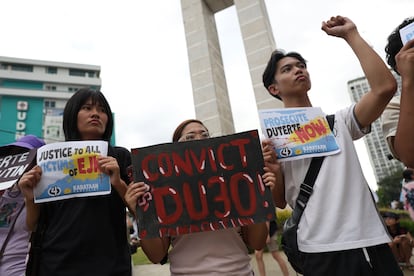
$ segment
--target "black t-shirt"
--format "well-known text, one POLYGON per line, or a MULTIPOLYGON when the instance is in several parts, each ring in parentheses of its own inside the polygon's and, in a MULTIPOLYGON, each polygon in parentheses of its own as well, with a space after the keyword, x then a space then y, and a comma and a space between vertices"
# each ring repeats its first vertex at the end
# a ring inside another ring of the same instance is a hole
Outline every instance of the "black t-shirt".
MULTIPOLYGON (((124 202, 115 189, 112 189, 111 194, 102 196, 76 198, 46 203, 41 206, 41 215, 45 215, 47 227, 42 242, 40 262, 40 275, 69 276, 95 275, 100 276, 131 276, 131 261, 126 229, 126 208, 124 202)), ((114 148, 110 147, 107 154, 116 158, 120 167, 122 180, 129 184, 126 169, 131 163, 131 158, 128 150, 118 147, 114 148)))

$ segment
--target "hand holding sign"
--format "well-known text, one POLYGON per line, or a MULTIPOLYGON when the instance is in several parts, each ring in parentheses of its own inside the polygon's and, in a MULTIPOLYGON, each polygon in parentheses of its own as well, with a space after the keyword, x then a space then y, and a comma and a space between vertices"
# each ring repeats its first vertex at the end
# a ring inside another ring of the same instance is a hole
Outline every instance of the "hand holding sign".
POLYGON ((259 114, 263 135, 272 141, 279 161, 285 161, 316 156, 330 155, 338 153, 340 150, 326 120, 325 116, 320 108, 312 107, 308 108, 302 107, 300 108, 267 109, 259 110, 259 114))
POLYGON ((20 189, 24 195, 26 199, 26 201, 28 201, 32 202, 34 198, 34 194, 33 191, 39 182, 42 174, 42 169, 38 166, 36 166, 24 174, 22 176, 19 180, 18 183, 20 189))
POLYGON ((134 198, 138 198, 137 214, 139 222, 139 234, 141 238, 149 238, 180 235, 193 232, 208 231, 247 225, 263 222, 274 218, 274 208, 270 190, 265 188, 266 181, 270 186, 275 183, 275 175, 271 172, 263 173, 263 157, 257 131, 251 131, 242 133, 204 140, 164 144, 132 150, 132 162, 134 169, 134 180, 139 183, 132 184, 127 193, 126 200, 131 208, 136 202, 134 198), (149 185, 150 189, 146 190, 144 182, 149 185), (262 175, 266 178, 263 184, 262 175))
POLYGON ((141 206, 144 204, 148 201, 152 199, 151 193, 149 193, 150 188, 151 187, 143 182, 135 182, 129 184, 127 190, 125 194, 125 200, 130 211, 136 216, 136 209, 137 205, 141 206))
POLYGON ((412 22, 412 23, 408 25, 403 28, 400 29, 400 34, 401 40, 404 46, 408 41, 414 39, 414 22, 412 22))
POLYGON ((65 199, 67 198, 93 196, 108 194, 111 192, 111 187, 110 176, 119 180, 119 167, 115 158, 106 156, 108 149, 107 141, 91 140, 74 141, 49 144, 43 147, 38 150, 37 161, 42 170, 42 176, 39 183, 35 189, 35 203, 65 199))

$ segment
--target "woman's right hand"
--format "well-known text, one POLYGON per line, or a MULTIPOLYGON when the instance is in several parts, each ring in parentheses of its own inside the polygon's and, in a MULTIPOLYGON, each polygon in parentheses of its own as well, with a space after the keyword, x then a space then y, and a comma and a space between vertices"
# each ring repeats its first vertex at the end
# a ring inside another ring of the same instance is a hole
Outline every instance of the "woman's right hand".
POLYGON ((34 195, 33 191, 34 187, 36 187, 41 178, 42 172, 42 168, 36 165, 30 170, 22 175, 18 182, 18 186, 19 188, 22 192, 26 199, 26 201, 33 201, 34 199, 34 195))
POLYGON ((135 211, 137 203, 137 200, 146 193, 149 189, 149 187, 146 183, 142 182, 133 182, 129 184, 124 198, 130 211, 134 213, 136 216, 135 211))

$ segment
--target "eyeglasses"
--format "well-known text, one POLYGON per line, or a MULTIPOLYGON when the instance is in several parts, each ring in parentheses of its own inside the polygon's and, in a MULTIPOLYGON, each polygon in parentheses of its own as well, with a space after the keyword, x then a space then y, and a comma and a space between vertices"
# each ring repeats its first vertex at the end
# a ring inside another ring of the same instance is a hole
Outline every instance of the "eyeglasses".
POLYGON ((199 139, 206 139, 210 137, 209 132, 205 131, 202 132, 198 133, 193 132, 189 133, 188 133, 180 137, 181 138, 177 141, 187 141, 196 140, 198 136, 199 139))

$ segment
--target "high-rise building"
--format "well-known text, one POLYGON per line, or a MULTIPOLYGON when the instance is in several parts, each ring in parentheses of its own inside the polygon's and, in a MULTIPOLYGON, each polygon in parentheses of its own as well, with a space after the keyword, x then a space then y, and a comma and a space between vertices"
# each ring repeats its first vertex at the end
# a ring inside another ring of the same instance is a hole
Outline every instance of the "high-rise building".
POLYGON ((0 57, 0 145, 11 143, 21 136, 28 134, 32 134, 45 139, 46 143, 61 141, 65 140, 62 127, 62 117, 63 109, 67 101, 75 91, 83 87, 88 87, 99 90, 101 86, 100 71, 100 66, 26 59, 6 57, 0 57))
MULTIPOLYGON (((370 134, 364 136, 364 141, 367 148, 370 161, 373 168, 376 181, 378 182, 396 170, 403 168, 403 164, 397 160, 393 159, 382 131, 381 121, 378 119, 371 125, 372 129, 370 134)), ((348 81, 348 90, 352 100, 354 103, 360 100, 362 96, 369 91, 370 87, 366 77, 361 77, 348 81)), ((393 72, 393 74, 398 83, 398 89, 397 94, 400 94, 401 81, 400 77, 393 72)))

